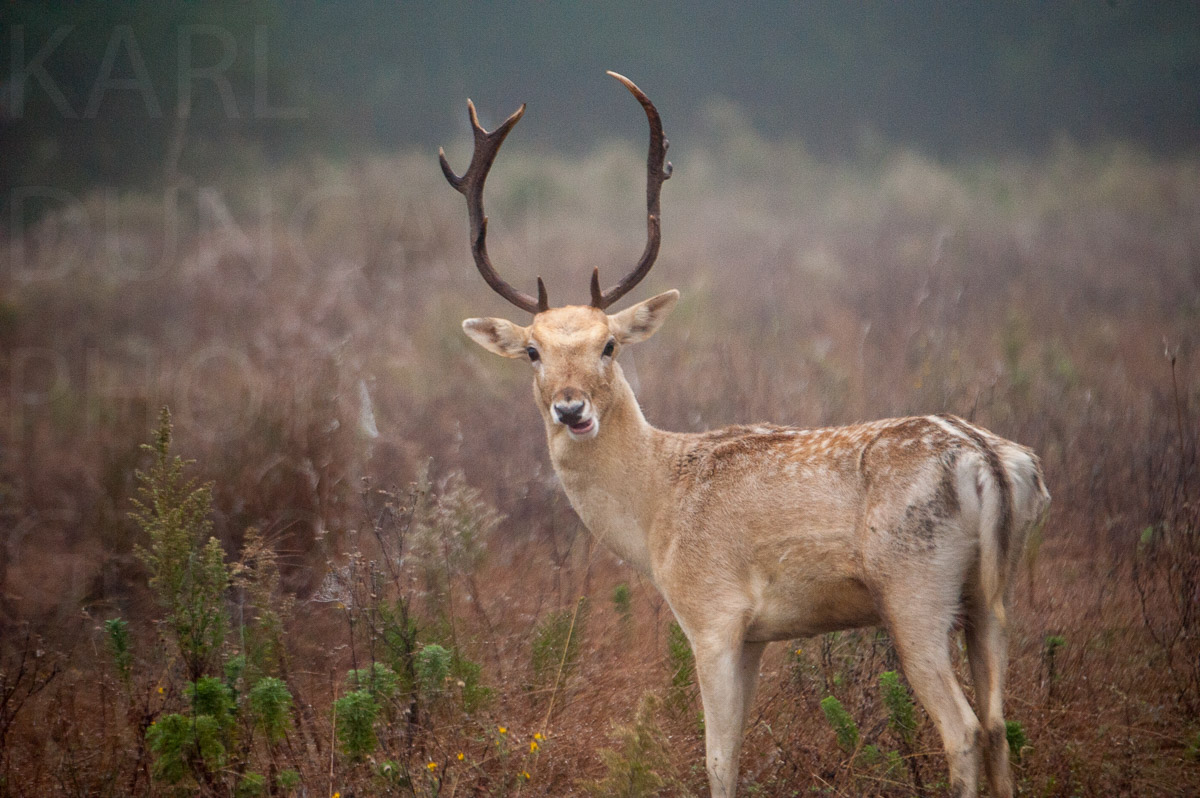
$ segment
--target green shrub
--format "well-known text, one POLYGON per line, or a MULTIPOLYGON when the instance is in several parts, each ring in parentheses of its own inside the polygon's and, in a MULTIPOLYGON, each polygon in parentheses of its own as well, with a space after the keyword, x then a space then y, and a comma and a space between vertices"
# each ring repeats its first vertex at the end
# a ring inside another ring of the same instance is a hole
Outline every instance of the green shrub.
POLYGON ((175 712, 162 717, 148 728, 146 734, 147 743, 155 758, 151 771, 155 778, 168 784, 178 784, 195 768, 202 768, 212 773, 224 767, 226 759, 223 730, 213 717, 205 715, 189 717, 175 712))
POLYGON ((185 693, 191 704, 193 714, 197 716, 208 716, 218 723, 219 727, 223 729, 230 727, 233 712, 236 708, 232 689, 221 680, 214 677, 203 677, 187 687, 185 693))
POLYGON ((228 658, 225 662, 223 667, 225 683, 233 690, 237 691, 238 687, 244 676, 247 668, 247 661, 245 655, 239 654, 228 658))
POLYGON ((628 626, 632 620, 632 594, 629 586, 627 582, 622 582, 613 587, 612 598, 612 602, 615 610, 623 626, 628 626))
MULTIPOLYGON (((150 469, 136 474, 140 494, 130 515, 149 540, 135 551, 150 573, 150 585, 164 611, 165 638, 176 646, 190 680, 183 691, 189 705, 186 712, 166 714, 148 728, 145 734, 155 779, 172 785, 188 782, 223 795, 250 796, 267 792, 266 778, 243 770, 253 758, 253 738, 238 734, 249 726, 260 730, 269 748, 285 737, 292 697, 283 680, 271 677, 256 680, 243 701, 239 694, 251 675, 282 664, 282 655, 257 655, 253 667, 244 653, 227 657, 223 649, 229 626, 226 605, 233 569, 226 565, 223 546, 210 534, 211 488, 185 478, 186 461, 172 455, 170 414, 164 407, 152 444, 144 447, 153 457, 150 469), (232 757, 237 767, 228 766, 232 757)), ((276 636, 280 629, 262 618, 275 619, 269 595, 278 582, 273 560, 262 552, 261 539, 252 531, 247 537, 253 548, 237 566, 238 587, 250 595, 250 607, 259 611, 256 626, 276 636)), ((131 679, 132 658, 126 622, 116 619, 105 623, 106 645, 124 682, 131 679)), ((242 628, 242 643, 253 642, 254 632, 248 637, 242 628)))
POLYGON ((462 655, 460 651, 455 648, 451 664, 451 675, 459 684, 463 712, 473 714, 490 703, 493 697, 493 690, 482 683, 482 666, 462 655))
POLYGON ((279 788, 286 793, 292 791, 301 784, 301 777, 299 772, 293 769, 280 770, 276 778, 276 782, 279 788))
POLYGON ((1021 723, 1015 720, 1006 720, 1005 725, 1006 735, 1009 747, 1011 758, 1016 761, 1020 761, 1024 751, 1028 745, 1028 741, 1026 733, 1021 723))
POLYGON ((189 676, 193 681, 215 670, 228 625, 224 594, 230 580, 224 551, 217 539, 210 537, 211 485, 196 486, 195 480, 184 479, 185 460, 170 454, 172 428, 168 409, 163 407, 153 444, 142 447, 153 454, 153 464, 148 472, 136 471, 140 499, 134 500, 134 510, 129 514, 149 539, 149 547, 136 546, 136 554, 150 572, 149 583, 167 614, 164 620, 185 664, 189 676))
POLYGON ((827 720, 835 732, 838 744, 846 753, 852 753, 856 750, 859 740, 859 731, 855 722, 839 700, 834 696, 830 695, 820 702, 820 706, 827 720))
POLYGON ((112 660, 118 675, 124 685, 129 689, 132 679, 132 654, 127 621, 117 618, 104 621, 105 637, 105 646, 112 660))
POLYGON ((695 677, 695 661, 688 639, 679 624, 673 621, 668 625, 667 640, 667 657, 670 676, 670 684, 668 703, 673 709, 680 711, 687 708, 691 702, 695 677))
POLYGON ((346 688, 351 691, 360 690, 365 690, 373 696, 387 700, 394 698, 399 691, 400 681, 398 674, 391 668, 382 663, 375 662, 368 668, 347 671, 346 688))
POLYGON ((417 652, 418 638, 418 628, 416 620, 412 617, 405 597, 398 597, 393 605, 381 604, 376 608, 377 627, 379 631, 379 639, 383 646, 383 656, 398 673, 406 673, 408 664, 413 661, 417 652))
POLYGON ((366 689, 357 689, 336 700, 334 704, 334 711, 337 737, 341 745, 342 751, 351 761, 361 761, 374 752, 377 746, 377 739, 374 729, 374 724, 380 712, 380 706, 372 692, 366 689))
POLYGON ((897 735, 904 746, 910 750, 914 747, 917 725, 915 706, 908 691, 901 682, 898 674, 894 671, 885 671, 879 678, 883 700, 889 715, 889 726, 897 735))
POLYGON ((224 682, 214 677, 203 677, 185 688, 185 694, 190 704, 190 715, 175 713, 165 715, 147 729, 146 738, 149 749, 155 756, 152 771, 155 778, 168 784, 178 784, 190 774, 199 782, 210 778, 225 766, 227 755, 227 746, 236 708, 232 691, 224 682))
MULTIPOLYGON (((888 750, 884 756, 884 773, 887 778, 893 779, 897 779, 904 770, 906 761, 899 751, 893 750, 888 750)), ((920 788, 917 793, 924 792, 920 788)))
POLYGON ((446 680, 450 674, 452 659, 452 653, 442 646, 437 644, 427 644, 416 655, 414 665, 420 694, 426 701, 431 700, 442 693, 446 680))
POLYGON ((247 773, 239 780, 234 794, 236 798, 256 798, 263 795, 266 785, 266 780, 264 776, 256 773, 247 773))
POLYGON ((250 711, 254 726, 264 734, 268 742, 273 743, 282 739, 286 734, 292 702, 292 695, 283 681, 275 677, 263 677, 250 690, 248 696, 250 711))

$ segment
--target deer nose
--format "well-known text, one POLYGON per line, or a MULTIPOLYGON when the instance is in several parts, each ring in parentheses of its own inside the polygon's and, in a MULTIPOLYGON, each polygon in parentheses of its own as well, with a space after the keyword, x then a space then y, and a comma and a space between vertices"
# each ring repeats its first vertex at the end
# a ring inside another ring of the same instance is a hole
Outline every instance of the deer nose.
POLYGON ((554 404, 554 412, 560 423, 570 426, 579 424, 582 419, 586 405, 585 401, 579 400, 560 402, 554 404))

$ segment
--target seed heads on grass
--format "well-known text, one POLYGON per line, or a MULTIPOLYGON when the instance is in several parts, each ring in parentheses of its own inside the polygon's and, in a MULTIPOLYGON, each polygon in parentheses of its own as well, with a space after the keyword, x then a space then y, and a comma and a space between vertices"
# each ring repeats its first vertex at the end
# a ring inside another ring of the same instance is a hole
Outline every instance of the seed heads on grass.
POLYGON ((659 794, 666 788, 679 786, 673 772, 670 746, 657 718, 662 702, 653 693, 646 693, 640 701, 633 722, 615 729, 618 746, 612 749, 603 749, 599 754, 606 772, 599 780, 583 782, 579 785, 590 795, 602 798, 617 796, 624 798, 648 798, 659 794))

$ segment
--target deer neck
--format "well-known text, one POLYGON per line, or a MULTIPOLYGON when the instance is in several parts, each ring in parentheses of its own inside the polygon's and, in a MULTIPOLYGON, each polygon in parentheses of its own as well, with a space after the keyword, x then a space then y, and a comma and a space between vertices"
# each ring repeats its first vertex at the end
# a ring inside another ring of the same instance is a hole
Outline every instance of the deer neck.
POLYGON ((662 464, 663 433, 647 422, 630 387, 622 377, 619 381, 617 399, 601 420, 601 429, 596 438, 584 441, 571 441, 564 428, 547 420, 547 432, 552 463, 573 508, 592 534, 638 570, 650 575, 650 534, 660 501, 667 491, 667 470, 662 464))

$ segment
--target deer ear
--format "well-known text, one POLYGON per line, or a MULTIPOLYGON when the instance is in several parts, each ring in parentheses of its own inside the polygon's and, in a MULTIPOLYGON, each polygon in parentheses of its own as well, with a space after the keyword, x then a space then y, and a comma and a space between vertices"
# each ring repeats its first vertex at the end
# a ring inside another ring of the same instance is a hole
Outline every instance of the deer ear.
POLYGON ((472 318, 463 321, 462 325, 465 333, 482 347, 496 354, 510 358, 524 357, 527 344, 527 328, 521 327, 507 320, 496 318, 472 318))
POLYGON ((680 295, 677 290, 672 289, 635 305, 610 317, 610 325, 617 340, 622 344, 636 343, 648 339, 657 331, 675 305, 680 295))

